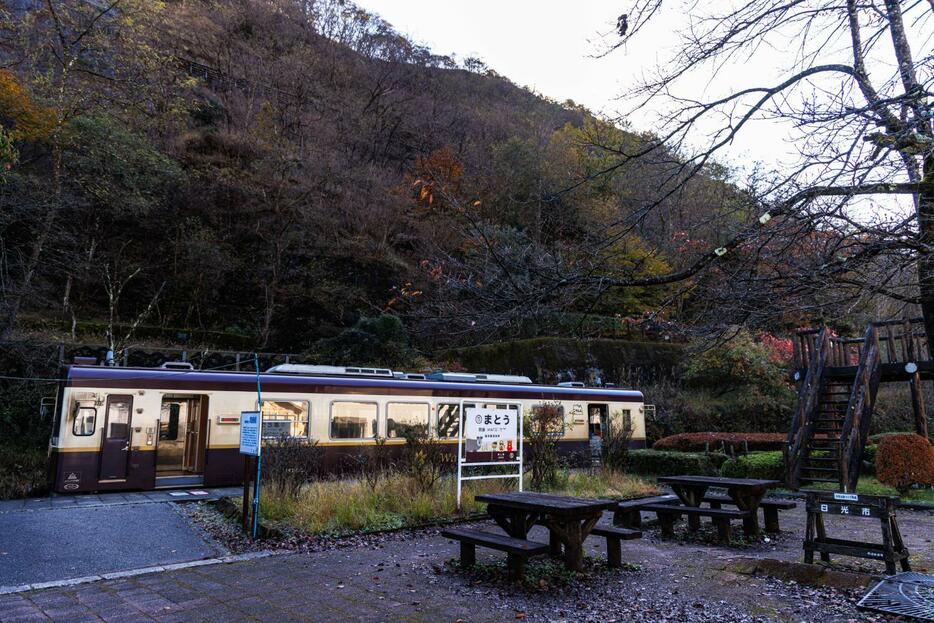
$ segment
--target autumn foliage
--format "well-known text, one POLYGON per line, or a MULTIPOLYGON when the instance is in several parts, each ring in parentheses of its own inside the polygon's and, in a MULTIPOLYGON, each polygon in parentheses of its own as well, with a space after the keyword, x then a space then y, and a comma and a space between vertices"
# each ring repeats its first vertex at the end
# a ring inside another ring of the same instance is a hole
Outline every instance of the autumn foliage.
POLYGON ((38 105, 31 97, 13 74, 5 70, 0 70, 0 111, 7 122, 11 123, 13 127, 9 131, 9 135, 12 140, 35 141, 42 140, 48 137, 53 130, 56 123, 56 117, 53 110, 38 105))
POLYGON ((934 448, 928 440, 918 434, 910 434, 884 436, 880 442, 876 455, 876 477, 880 482, 895 487, 902 495, 906 494, 913 484, 934 485, 934 448))

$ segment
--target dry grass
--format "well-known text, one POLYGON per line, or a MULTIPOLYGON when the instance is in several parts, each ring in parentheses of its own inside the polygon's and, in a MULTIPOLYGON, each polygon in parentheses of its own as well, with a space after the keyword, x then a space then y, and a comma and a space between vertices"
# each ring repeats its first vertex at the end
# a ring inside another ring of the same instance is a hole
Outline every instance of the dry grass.
MULTIPOLYGON (((261 500, 261 516, 266 520, 284 524, 310 534, 338 534, 412 526, 456 518, 456 483, 452 477, 441 480, 432 493, 420 492, 410 477, 400 474, 390 474, 374 488, 369 487, 364 480, 352 479, 318 481, 305 485, 297 498, 291 498, 271 487, 264 488, 261 500)), ((621 499, 655 494, 658 490, 652 483, 638 478, 608 471, 594 473, 574 472, 565 474, 559 486, 550 492, 585 497, 597 497, 621 499)), ((516 490, 514 481, 499 479, 464 483, 462 515, 483 511, 486 506, 473 501, 476 494, 516 490)))

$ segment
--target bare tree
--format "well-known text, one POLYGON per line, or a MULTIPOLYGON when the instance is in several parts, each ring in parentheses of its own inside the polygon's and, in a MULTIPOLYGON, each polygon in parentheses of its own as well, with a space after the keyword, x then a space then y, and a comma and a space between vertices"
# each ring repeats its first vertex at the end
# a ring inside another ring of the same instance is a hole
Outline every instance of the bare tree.
POLYGON ((929 34, 934 23, 934 4, 893 0, 856 2, 754 0, 750 2, 662 5, 661 0, 636 0, 628 12, 628 30, 610 45, 606 55, 646 32, 646 25, 675 13, 691 17, 670 59, 629 93, 636 111, 650 107, 661 111, 656 138, 633 150, 601 145, 619 158, 581 184, 642 160, 680 154, 657 189, 657 198, 621 220, 616 236, 656 209, 661 199, 681 191, 689 180, 702 173, 735 137, 762 120, 784 124, 794 142, 798 157, 793 167, 756 182, 749 193, 761 207, 759 219, 742 224, 717 248, 686 259, 676 271, 652 279, 630 280, 602 276, 613 287, 697 281, 718 284, 712 301, 732 300, 734 308, 752 316, 761 312, 778 298, 811 312, 876 295, 921 308, 929 334, 934 335, 934 136, 930 98, 934 77, 929 34), (756 83, 719 97, 701 99, 683 86, 692 77, 743 76, 745 63, 776 50, 787 50, 781 76, 772 83, 756 83), (892 196, 909 197, 909 206, 892 196), (909 268, 917 278, 903 278, 909 268))

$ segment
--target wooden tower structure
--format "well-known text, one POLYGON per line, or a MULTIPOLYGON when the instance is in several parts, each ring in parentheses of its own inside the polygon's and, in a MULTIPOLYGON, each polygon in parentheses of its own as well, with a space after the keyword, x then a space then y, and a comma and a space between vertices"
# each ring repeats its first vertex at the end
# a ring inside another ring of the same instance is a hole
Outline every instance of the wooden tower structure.
POLYGON ((798 385, 796 405, 785 449, 786 483, 792 490, 811 483, 837 483, 842 491, 855 491, 879 385, 885 382, 907 382, 910 386, 916 433, 928 437, 921 381, 934 378, 934 364, 922 318, 870 323, 862 338, 836 336, 827 327, 799 331, 794 338, 795 379, 798 385))

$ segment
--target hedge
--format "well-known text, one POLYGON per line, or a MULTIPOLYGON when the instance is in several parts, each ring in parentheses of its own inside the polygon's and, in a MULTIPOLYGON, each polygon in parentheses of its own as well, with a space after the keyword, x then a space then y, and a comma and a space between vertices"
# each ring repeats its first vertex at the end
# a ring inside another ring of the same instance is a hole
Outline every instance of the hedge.
POLYGON ((695 475, 717 475, 718 471, 713 460, 710 455, 699 453, 673 452, 646 449, 629 451, 628 470, 633 473, 660 476, 668 476, 688 474, 695 475))
POLYGON ((724 463, 721 469, 721 475, 725 477, 765 479, 784 481, 785 473, 782 451, 773 451, 754 453, 728 460, 724 463))
POLYGON ((785 433, 738 433, 716 432, 698 432, 694 433, 682 433, 662 438, 653 444, 653 450, 670 450, 686 452, 694 452, 720 449, 724 444, 736 451, 748 450, 759 451, 781 450, 787 438, 785 433))

